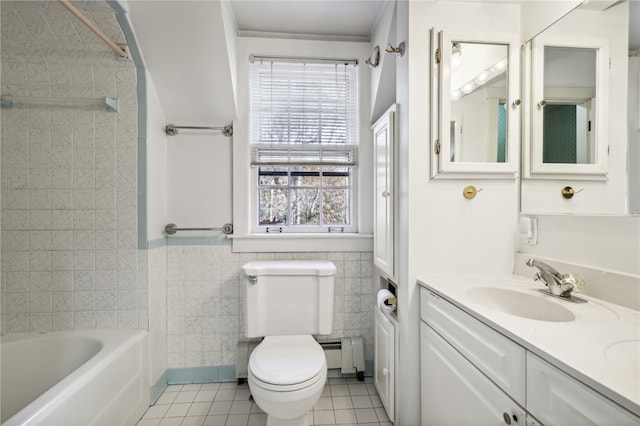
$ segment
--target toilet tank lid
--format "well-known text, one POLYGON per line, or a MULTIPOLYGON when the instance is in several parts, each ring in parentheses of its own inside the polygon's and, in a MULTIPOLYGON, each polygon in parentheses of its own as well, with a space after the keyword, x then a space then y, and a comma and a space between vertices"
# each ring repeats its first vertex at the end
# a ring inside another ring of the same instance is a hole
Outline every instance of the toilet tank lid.
POLYGON ((242 268, 246 276, 252 276, 277 275, 302 276, 314 275, 317 276, 328 276, 335 275, 336 271, 335 265, 329 261, 254 261, 246 263, 242 268))

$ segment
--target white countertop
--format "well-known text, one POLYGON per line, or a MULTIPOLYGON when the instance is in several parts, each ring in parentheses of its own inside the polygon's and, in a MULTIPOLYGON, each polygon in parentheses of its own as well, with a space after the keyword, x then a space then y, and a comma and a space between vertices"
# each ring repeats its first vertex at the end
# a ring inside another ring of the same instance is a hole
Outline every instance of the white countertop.
POLYGON ((524 277, 512 275, 494 276, 453 275, 425 277, 418 281, 421 286, 446 299, 463 310, 545 360, 624 407, 640 417, 640 312, 602 301, 577 293, 580 298, 587 299, 588 303, 578 304, 562 300, 540 293, 538 289, 544 288, 544 284, 524 277), (544 298, 569 310, 576 316, 575 320, 566 322, 554 322, 529 319, 501 312, 473 301, 467 294, 467 290, 479 287, 493 287, 519 291, 535 297, 544 298))

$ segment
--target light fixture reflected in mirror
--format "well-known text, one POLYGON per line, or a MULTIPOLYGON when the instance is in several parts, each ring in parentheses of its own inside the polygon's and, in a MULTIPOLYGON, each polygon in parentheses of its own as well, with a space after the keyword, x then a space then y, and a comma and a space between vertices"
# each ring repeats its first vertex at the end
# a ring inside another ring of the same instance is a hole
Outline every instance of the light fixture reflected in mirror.
MULTIPOLYGON (((457 100, 463 96, 471 93, 475 90, 486 84, 506 71, 507 63, 507 58, 505 57, 488 68, 482 71, 475 77, 458 88, 451 91, 451 96, 452 100, 457 100)), ((458 45, 458 50, 460 50, 458 43, 452 43, 452 53, 454 50, 456 45, 458 45)), ((452 57, 452 65, 453 63, 453 55, 452 57)), ((458 58, 460 58, 459 54, 458 58)))

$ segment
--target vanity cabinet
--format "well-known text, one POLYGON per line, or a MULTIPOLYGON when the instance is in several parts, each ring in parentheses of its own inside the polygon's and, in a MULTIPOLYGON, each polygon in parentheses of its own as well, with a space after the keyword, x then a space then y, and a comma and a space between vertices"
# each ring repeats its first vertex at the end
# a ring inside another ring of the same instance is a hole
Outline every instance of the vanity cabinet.
POLYGON ((590 425, 596 426, 603 425, 638 425, 638 420, 633 418, 625 411, 613 403, 553 366, 533 354, 527 353, 527 409, 531 412, 544 424, 577 424, 585 426, 590 425))
POLYGON ((495 385, 429 326, 423 321, 420 326, 421 334, 422 368, 422 423, 426 425, 505 424, 524 425, 525 411, 495 385))
POLYGON ((498 424, 537 426, 547 425, 640 425, 640 419, 572 377, 548 363, 494 329, 433 292, 423 287, 420 294, 421 312, 421 401, 423 425, 498 424))

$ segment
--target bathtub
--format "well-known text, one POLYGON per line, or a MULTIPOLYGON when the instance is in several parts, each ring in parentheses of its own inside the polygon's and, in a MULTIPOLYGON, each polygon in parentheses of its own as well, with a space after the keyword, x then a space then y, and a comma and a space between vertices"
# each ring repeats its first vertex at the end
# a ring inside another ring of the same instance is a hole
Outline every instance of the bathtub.
POLYGON ((2 425, 103 425, 107 426, 135 424, 149 406, 148 333, 141 330, 94 330, 25 335, 12 335, 1 337, 1 411, 2 425))

